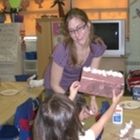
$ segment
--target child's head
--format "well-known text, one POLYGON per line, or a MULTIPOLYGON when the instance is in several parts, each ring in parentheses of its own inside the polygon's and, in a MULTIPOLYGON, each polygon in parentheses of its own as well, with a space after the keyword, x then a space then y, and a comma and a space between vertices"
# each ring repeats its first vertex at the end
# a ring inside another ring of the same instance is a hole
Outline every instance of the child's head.
POLYGON ((78 136, 79 130, 81 133, 82 128, 81 124, 79 120, 77 112, 74 104, 67 96, 59 94, 54 94, 52 97, 48 98, 44 101, 40 107, 35 121, 34 128, 34 139, 37 140, 59 140, 57 139, 64 140, 78 140, 78 136))

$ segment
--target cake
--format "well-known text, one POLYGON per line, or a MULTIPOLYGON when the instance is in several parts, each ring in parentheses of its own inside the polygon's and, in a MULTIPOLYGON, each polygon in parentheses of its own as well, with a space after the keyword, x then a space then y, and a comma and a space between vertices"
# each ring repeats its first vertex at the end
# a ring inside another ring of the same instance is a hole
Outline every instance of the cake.
POLYGON ((114 89, 115 91, 116 92, 114 93, 119 94, 124 87, 124 77, 122 73, 120 72, 109 70, 93 69, 90 68, 92 67, 84 67, 82 73, 81 77, 80 82, 81 87, 80 87, 79 91, 85 93, 90 94, 96 96, 102 96, 112 98, 113 92, 114 89))

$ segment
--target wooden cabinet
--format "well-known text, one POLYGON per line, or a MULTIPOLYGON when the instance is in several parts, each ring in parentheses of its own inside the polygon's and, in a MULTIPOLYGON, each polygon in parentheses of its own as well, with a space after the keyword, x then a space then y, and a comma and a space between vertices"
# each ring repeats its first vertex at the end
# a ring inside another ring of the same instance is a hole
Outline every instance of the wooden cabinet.
POLYGON ((38 78, 43 78, 44 74, 45 71, 51 59, 51 55, 53 51, 54 47, 55 49, 56 44, 62 40, 61 29, 60 27, 62 22, 61 23, 61 19, 54 17, 49 18, 45 17, 36 20, 36 26, 37 42, 37 57, 38 55, 37 64, 37 72, 38 78))

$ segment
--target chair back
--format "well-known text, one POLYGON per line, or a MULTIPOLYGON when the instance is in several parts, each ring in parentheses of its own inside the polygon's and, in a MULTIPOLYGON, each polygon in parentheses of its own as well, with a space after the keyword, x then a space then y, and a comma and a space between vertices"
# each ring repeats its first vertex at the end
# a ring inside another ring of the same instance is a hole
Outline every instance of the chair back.
POLYGON ((19 136, 20 140, 32 140, 32 129, 33 123, 36 113, 37 108, 39 105, 36 98, 35 100, 31 98, 30 98, 21 105, 17 108, 14 121, 14 125, 16 126, 19 132, 19 136))
POLYGON ((29 99, 19 106, 17 107, 14 119, 14 125, 9 124, 5 124, 1 126, 0 127, 0 140, 30 140, 34 139, 32 137, 32 129, 33 123, 37 110, 39 106, 39 101, 40 100, 36 99, 29 98, 29 99))

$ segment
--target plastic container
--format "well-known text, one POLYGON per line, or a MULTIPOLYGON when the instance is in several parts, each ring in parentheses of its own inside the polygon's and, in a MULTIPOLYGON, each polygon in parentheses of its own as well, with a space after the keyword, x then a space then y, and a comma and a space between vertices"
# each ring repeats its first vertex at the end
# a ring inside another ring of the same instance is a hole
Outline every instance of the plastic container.
POLYGON ((23 74, 21 75, 15 75, 15 80, 18 81, 27 81, 27 79, 32 75, 23 74))
POLYGON ((25 58, 28 60, 32 60, 37 59, 37 53, 33 51, 31 52, 26 52, 25 54, 25 58))
POLYGON ((133 98, 135 100, 139 100, 140 102, 140 87, 134 87, 132 88, 133 98))
POLYGON ((123 108, 119 105, 117 105, 117 106, 114 113, 113 114, 112 119, 112 123, 115 124, 122 124, 123 122, 123 108))

